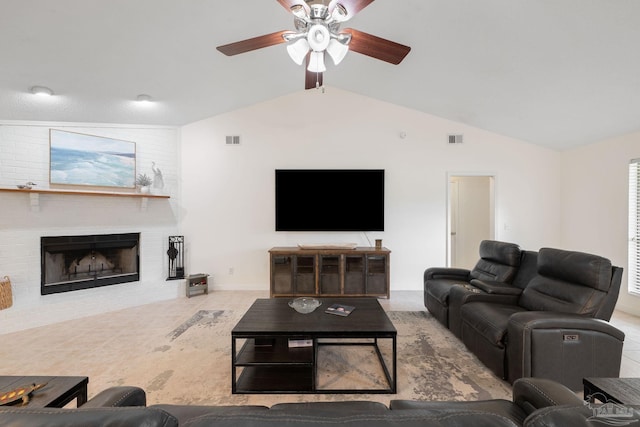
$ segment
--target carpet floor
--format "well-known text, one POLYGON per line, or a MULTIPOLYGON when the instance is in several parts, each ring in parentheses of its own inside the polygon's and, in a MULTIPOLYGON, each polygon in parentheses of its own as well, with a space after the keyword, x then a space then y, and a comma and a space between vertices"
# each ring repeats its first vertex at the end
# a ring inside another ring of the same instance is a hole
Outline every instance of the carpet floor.
MULTIPOLYGON (((255 394, 231 395, 230 331, 245 312, 241 309, 212 309, 200 307, 188 314, 183 311, 171 315, 161 303, 154 314, 157 318, 138 318, 132 323, 132 316, 125 316, 130 324, 117 324, 118 315, 100 315, 78 321, 63 322, 52 342, 53 327, 40 328, 42 336, 32 336, 28 344, 19 333, 2 335, 0 375, 89 375, 90 396, 107 387, 117 385, 138 385, 146 390, 149 403, 238 405, 247 404, 270 405, 281 402, 351 400, 371 400, 386 403, 393 399, 450 400, 473 400, 499 398, 510 399, 511 389, 509 384, 496 377, 465 349, 464 345, 425 311, 387 311, 398 332, 397 352, 398 358, 398 394, 255 394), (38 346, 39 337, 47 345, 38 346)), ((384 386, 384 377, 371 347, 323 346, 319 354, 318 383, 325 388, 384 386)), ((383 347, 383 354, 389 356, 390 348, 383 347)))

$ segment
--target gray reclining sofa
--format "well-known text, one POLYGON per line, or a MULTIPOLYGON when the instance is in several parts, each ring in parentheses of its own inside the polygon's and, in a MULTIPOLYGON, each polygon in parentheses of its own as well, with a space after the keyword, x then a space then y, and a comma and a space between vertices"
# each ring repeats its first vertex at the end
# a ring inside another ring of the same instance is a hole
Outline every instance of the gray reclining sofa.
POLYGON ((620 371, 624 333, 608 323, 617 300, 622 276, 622 268, 611 265, 609 260, 597 255, 551 248, 542 248, 537 252, 521 250, 517 244, 485 240, 480 245, 480 259, 473 270, 454 268, 428 268, 424 274, 424 298, 427 309, 456 336, 489 368, 498 376, 512 383, 520 377, 539 377, 553 379, 576 391, 580 388, 584 377, 617 377, 620 371))
MULTIPOLYGON (((569 389, 555 382, 543 379, 523 378, 513 384, 513 400, 490 400, 466 402, 436 402, 405 400, 392 400, 389 405, 368 401, 350 401, 276 404, 270 408, 263 406, 223 406, 161 405, 145 406, 146 395, 142 389, 135 387, 116 387, 105 390, 78 409, 59 409, 53 408, 33 409, 28 407, 0 407, 0 427, 174 427, 178 426, 201 427, 301 427, 305 426, 326 427, 503 427, 544 427, 592 426, 593 411, 569 389)), ((630 421, 638 425, 640 417, 636 411, 630 421)))

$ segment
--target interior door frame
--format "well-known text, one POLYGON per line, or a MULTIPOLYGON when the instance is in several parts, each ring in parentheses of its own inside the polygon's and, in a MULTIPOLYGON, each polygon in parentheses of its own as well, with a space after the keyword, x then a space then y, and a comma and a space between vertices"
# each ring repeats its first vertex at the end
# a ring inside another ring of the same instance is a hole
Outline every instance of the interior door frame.
POLYGON ((489 214, 490 238, 495 240, 496 232, 496 205, 497 174, 486 172, 447 172, 446 181, 447 194, 446 201, 446 263, 447 267, 452 267, 452 231, 451 212, 452 192, 451 179, 454 177, 486 177, 490 178, 490 210, 489 214))

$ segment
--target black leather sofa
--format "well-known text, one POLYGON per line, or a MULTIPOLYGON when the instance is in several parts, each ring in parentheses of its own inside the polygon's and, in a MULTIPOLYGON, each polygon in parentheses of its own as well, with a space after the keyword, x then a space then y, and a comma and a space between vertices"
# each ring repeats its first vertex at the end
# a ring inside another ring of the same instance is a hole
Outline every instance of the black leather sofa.
MULTIPOLYGON (((134 387, 119 387, 107 389, 78 409, 31 409, 27 407, 0 407, 0 426, 7 427, 170 427, 179 426, 202 427, 245 427, 262 426, 285 427, 313 426, 324 427, 458 427, 462 426, 489 427, 589 426, 593 413, 572 391, 557 383, 546 379, 522 378, 513 384, 513 400, 491 400, 468 402, 435 402, 404 400, 392 400, 389 405, 369 401, 296 403, 275 404, 270 408, 262 406, 216 406, 164 405, 144 406, 144 390, 134 387)), ((635 412, 633 420, 640 419, 635 412)))
POLYGON ((576 391, 580 388, 584 377, 615 377, 619 375, 624 333, 608 323, 617 301, 623 269, 612 265, 608 259, 593 254, 542 247, 538 252, 524 251, 511 242, 483 241, 480 247, 480 260, 473 270, 438 268, 428 268, 424 275, 424 290, 425 306, 442 324, 446 326, 489 368, 497 375, 512 382, 521 377, 539 377, 553 379, 576 391))

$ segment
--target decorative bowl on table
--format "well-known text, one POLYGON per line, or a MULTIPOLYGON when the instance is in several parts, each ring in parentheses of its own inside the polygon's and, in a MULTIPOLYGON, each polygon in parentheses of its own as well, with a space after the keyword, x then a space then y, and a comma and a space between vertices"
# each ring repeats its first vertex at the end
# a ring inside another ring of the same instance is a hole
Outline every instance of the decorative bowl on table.
POLYGON ((318 307, 322 304, 320 301, 314 298, 305 297, 301 297, 293 300, 289 302, 289 306, 296 310, 298 312, 303 314, 307 314, 312 312, 318 307))

